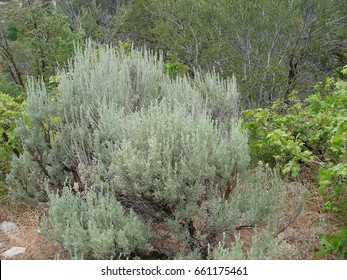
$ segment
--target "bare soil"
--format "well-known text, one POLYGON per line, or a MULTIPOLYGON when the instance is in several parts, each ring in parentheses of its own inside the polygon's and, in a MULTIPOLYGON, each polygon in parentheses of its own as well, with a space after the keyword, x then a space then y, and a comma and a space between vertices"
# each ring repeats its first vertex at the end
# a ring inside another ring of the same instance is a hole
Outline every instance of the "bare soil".
POLYGON ((28 206, 8 199, 2 199, 0 209, 0 224, 4 221, 11 221, 17 224, 19 230, 17 231, 5 233, 0 232, 0 243, 2 243, 2 247, 0 248, 0 259, 4 259, 1 254, 13 247, 26 247, 26 253, 17 255, 12 259, 23 260, 38 260, 61 259, 66 259, 68 256, 63 250, 56 247, 50 242, 45 239, 39 232, 40 216, 44 213, 44 209, 37 207, 28 206))

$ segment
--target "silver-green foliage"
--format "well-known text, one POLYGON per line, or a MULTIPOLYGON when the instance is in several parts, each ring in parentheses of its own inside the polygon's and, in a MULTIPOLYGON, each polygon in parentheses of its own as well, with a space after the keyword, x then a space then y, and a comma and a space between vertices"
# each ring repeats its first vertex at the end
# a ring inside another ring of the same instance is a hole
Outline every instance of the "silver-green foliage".
POLYGON ((277 217, 275 212, 275 208, 278 203, 282 201, 283 195, 282 185, 276 174, 271 170, 258 167, 253 170, 249 170, 244 176, 240 176, 238 184, 233 191, 233 195, 228 200, 218 197, 210 198, 203 207, 209 208, 211 213, 208 219, 208 226, 221 232, 246 226, 269 225, 272 227, 276 227, 276 222, 277 217))
MULTIPOLYGON (((152 106, 147 109, 129 116, 123 126, 113 135, 121 141, 117 143, 105 142, 110 152, 106 161, 110 162, 108 175, 123 193, 142 196, 150 200, 173 207, 179 211, 187 211, 187 204, 194 205, 206 195, 211 196, 225 192, 232 178, 233 170, 244 173, 247 167, 249 159, 248 154, 243 154, 247 149, 247 137, 240 129, 239 123, 235 124, 230 131, 224 131, 216 125, 206 113, 197 111, 188 111, 182 106, 171 108, 163 102, 152 106), (237 133, 245 135, 238 143, 232 135, 237 133), (242 147, 243 151, 235 147, 242 147), (119 133, 123 137, 117 137, 119 133)), ((189 211, 181 214, 187 218, 191 216, 196 209, 192 206, 189 211)))
POLYGON ((38 201, 44 201, 48 198, 43 186, 44 179, 50 179, 51 186, 55 188, 63 183, 69 174, 62 169, 66 160, 65 152, 55 139, 58 132, 57 128, 60 112, 53 94, 49 94, 43 84, 30 81, 27 87, 27 93, 28 97, 25 106, 25 110, 24 117, 17 122, 17 126, 15 130, 21 139, 24 150, 23 154, 18 158, 13 158, 11 173, 6 177, 11 187, 11 193, 17 198, 25 200, 34 203, 38 201))
POLYGON ((251 242, 249 252, 245 252, 242 247, 243 243, 240 237, 236 237, 235 240, 231 246, 227 246, 225 243, 225 237, 220 241, 217 249, 213 251, 211 258, 218 260, 228 260, 232 259, 239 260, 269 260, 288 259, 288 246, 286 243, 282 243, 278 238, 273 238, 270 232, 265 230, 261 232, 254 235, 251 242))
POLYGON ((122 206, 110 192, 100 193, 90 190, 81 196, 80 194, 74 195, 70 189, 64 188, 62 194, 49 193, 50 203, 49 216, 42 221, 42 232, 49 238, 62 245, 72 258, 77 259, 116 259, 129 257, 130 254, 136 251, 144 253, 150 249, 149 240, 150 234, 148 228, 144 224, 142 220, 132 211, 125 212, 122 206), (48 232, 49 229, 53 230, 53 233, 48 232))
POLYGON ((163 59, 144 50, 127 52, 110 47, 87 47, 77 50, 76 56, 67 69, 58 75, 59 86, 56 92, 48 93, 43 86, 32 84, 28 89, 28 103, 26 107, 26 118, 18 123, 17 132, 23 142, 24 152, 23 156, 13 161, 13 168, 8 178, 14 195, 43 201, 48 198, 50 206, 46 234, 59 242, 75 258, 109 258, 140 257, 149 252, 149 236, 146 232, 154 225, 165 224, 171 239, 179 241, 179 248, 168 258, 189 258, 195 254, 206 259, 208 245, 216 242, 223 231, 237 231, 239 227, 265 225, 274 220, 274 209, 280 198, 280 183, 271 172, 249 171, 249 154, 247 133, 241 129, 238 113, 238 95, 234 79, 223 81, 214 73, 203 76, 197 73, 195 78, 182 77, 171 80, 164 72, 163 59))

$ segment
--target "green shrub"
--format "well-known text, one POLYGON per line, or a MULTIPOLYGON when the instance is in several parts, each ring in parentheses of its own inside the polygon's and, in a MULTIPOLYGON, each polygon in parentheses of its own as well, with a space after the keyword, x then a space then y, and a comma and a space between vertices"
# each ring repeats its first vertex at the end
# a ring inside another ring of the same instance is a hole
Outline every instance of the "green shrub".
MULTIPOLYGON (((323 196, 323 210, 332 211, 344 225, 347 220, 346 212, 347 206, 347 90, 347 66, 344 66, 339 78, 328 78, 316 86, 316 93, 312 95, 304 102, 297 102, 291 105, 276 103, 269 109, 259 109, 246 111, 244 127, 250 129, 250 143, 253 159, 260 160, 276 165, 284 173, 296 177, 304 164, 313 164, 317 166, 317 180, 319 184, 318 193, 323 196)), ((318 254, 319 257, 329 253, 334 253, 345 259, 346 241, 345 229, 332 236, 328 235, 321 235, 320 238, 322 246, 318 254)))
POLYGON ((63 246, 73 258, 103 259, 116 258, 152 258, 159 255, 164 258, 209 258, 208 248, 218 243, 223 232, 235 233, 244 226, 267 226, 275 229, 275 209, 281 201, 281 183, 273 172, 257 169, 253 171, 249 169, 248 134, 242 129, 238 114, 238 94, 233 79, 224 81, 214 74, 202 76, 198 74, 195 79, 184 77, 171 78, 165 74, 163 60, 145 51, 132 51, 100 46, 96 48, 89 45, 84 50, 78 49, 76 57, 67 70, 57 74, 58 87, 57 92, 48 92, 42 84, 29 84, 28 89, 27 120, 19 122, 16 130, 24 145, 24 153, 12 163, 13 168, 8 178, 12 194, 31 201, 49 202, 50 207, 44 232, 63 246), (164 244, 161 248, 154 240, 159 240, 164 244), (163 248, 171 243, 175 244, 174 248, 163 248))
MULTIPOLYGON (((289 173, 296 178, 303 164, 311 163, 319 165, 318 178, 320 187, 319 192, 325 195, 324 207, 328 210, 333 210, 338 203, 345 203, 346 196, 347 170, 346 156, 347 130, 347 82, 343 79, 336 79, 330 78, 316 86, 317 92, 311 96, 304 102, 298 102, 292 106, 282 105, 278 102, 268 109, 259 109, 246 111, 244 127, 250 129, 250 144, 254 159, 276 164, 284 174, 289 173)), ((342 72, 342 76, 347 74, 347 65, 342 72)))
POLYGON ((6 73, 0 72, 0 92, 1 92, 10 96, 16 99, 21 100, 25 99, 25 93, 23 89, 19 85, 12 81, 6 73))
POLYGON ((319 252, 318 250, 317 257, 319 258, 327 254, 332 254, 337 255, 338 259, 345 260, 347 259, 347 226, 346 226, 341 230, 332 235, 326 235, 328 234, 322 235, 324 234, 320 235, 320 242, 322 246, 321 246, 319 252))
POLYGON ((190 68, 181 62, 179 60, 175 54, 169 53, 168 52, 166 61, 164 65, 164 72, 168 74, 171 78, 181 77, 185 75, 188 71, 189 69, 190 68))
POLYGON ((18 137, 14 130, 16 124, 16 120, 22 116, 23 112, 23 103, 18 103, 15 99, 8 95, 0 92, 0 177, 2 178, 4 174, 8 173, 10 166, 10 162, 13 155, 19 156, 22 150, 18 137))

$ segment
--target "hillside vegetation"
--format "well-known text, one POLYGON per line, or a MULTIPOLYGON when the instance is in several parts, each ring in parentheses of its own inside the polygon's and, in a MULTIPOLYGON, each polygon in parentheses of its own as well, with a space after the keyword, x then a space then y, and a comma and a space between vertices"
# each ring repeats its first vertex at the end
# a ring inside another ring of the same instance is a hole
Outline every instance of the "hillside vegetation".
POLYGON ((65 258, 80 259, 281 259, 302 258, 302 248, 287 236, 306 225, 294 225, 309 209, 313 209, 326 226, 318 225, 320 232, 306 230, 314 252, 310 258, 347 258, 347 98, 346 1, 281 1, 265 0, 259 1, 151 0, 87 1, 72 0, 66 1, 9 1, 0 6, 0 151, 2 219, 14 216, 13 203, 29 209, 40 209, 40 230, 43 237, 63 250, 65 258))

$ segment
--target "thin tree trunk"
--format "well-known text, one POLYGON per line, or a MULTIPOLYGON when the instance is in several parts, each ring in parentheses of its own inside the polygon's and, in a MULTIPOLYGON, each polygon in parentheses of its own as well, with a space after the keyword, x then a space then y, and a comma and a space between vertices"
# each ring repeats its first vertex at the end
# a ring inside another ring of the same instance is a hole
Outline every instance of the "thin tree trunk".
POLYGON ((288 104, 289 98, 289 96, 292 90, 296 80, 298 72, 298 60, 296 57, 292 56, 289 59, 289 65, 288 80, 287 84, 288 86, 284 96, 284 103, 288 104))

